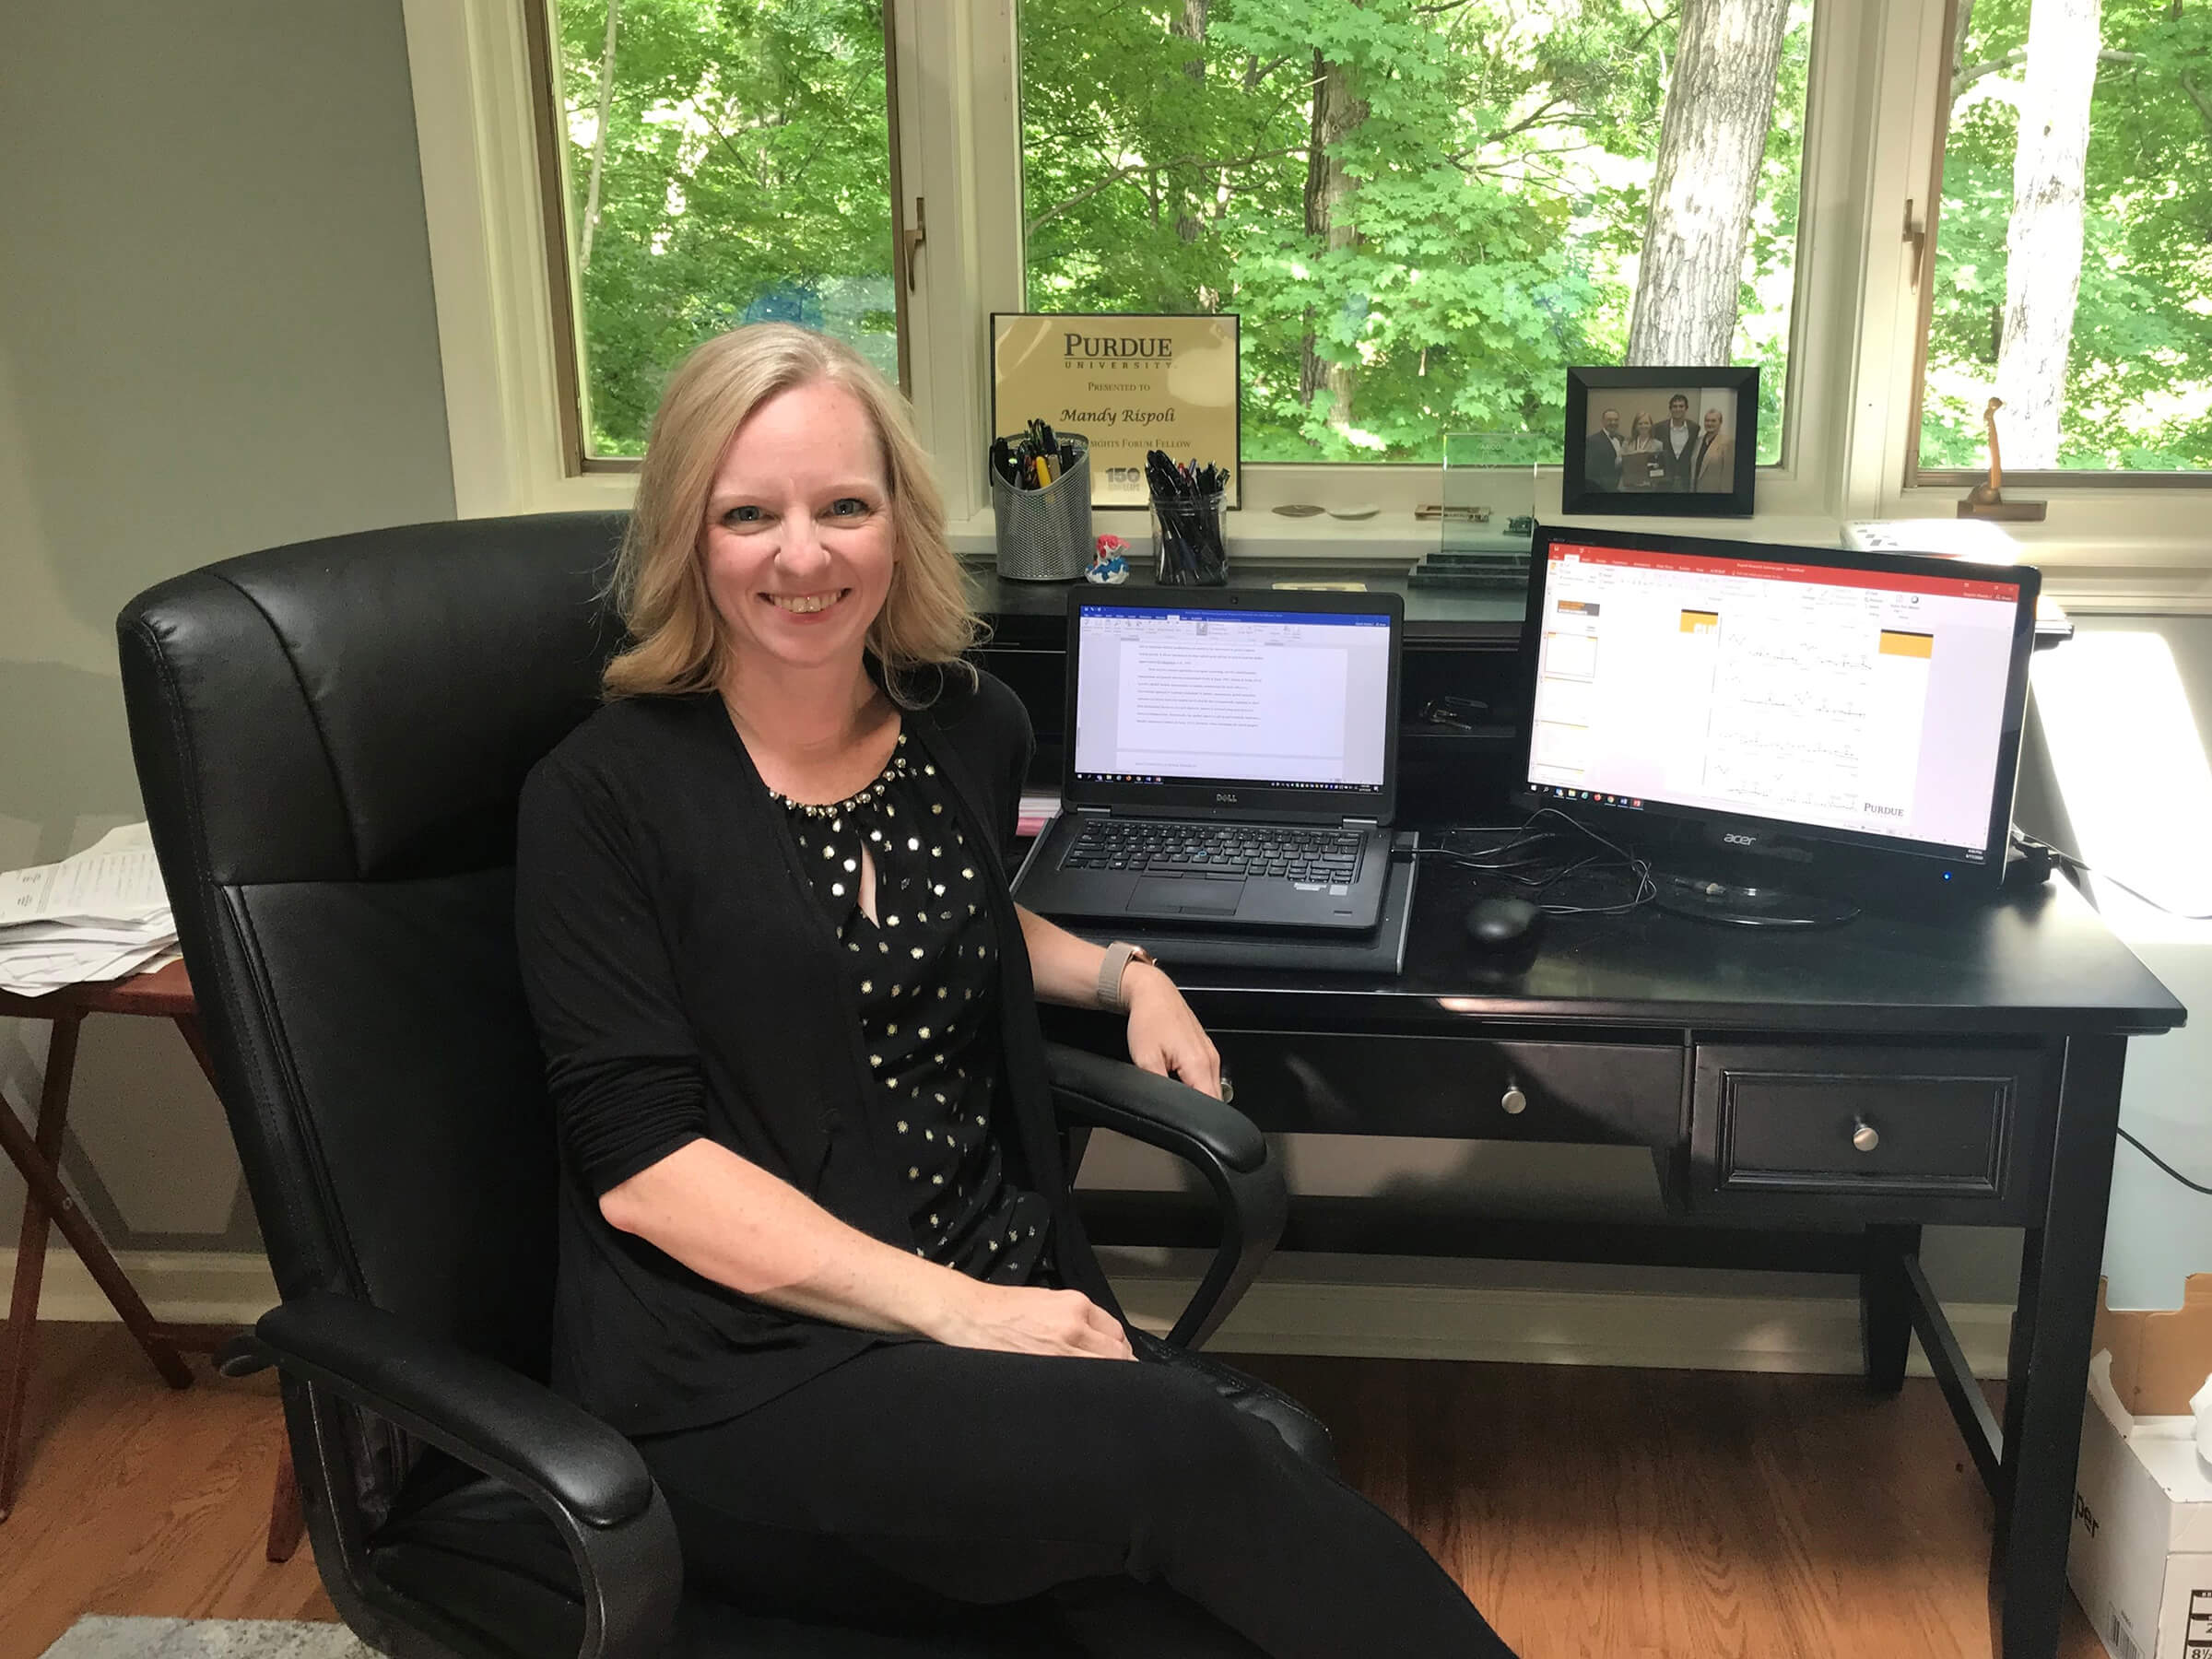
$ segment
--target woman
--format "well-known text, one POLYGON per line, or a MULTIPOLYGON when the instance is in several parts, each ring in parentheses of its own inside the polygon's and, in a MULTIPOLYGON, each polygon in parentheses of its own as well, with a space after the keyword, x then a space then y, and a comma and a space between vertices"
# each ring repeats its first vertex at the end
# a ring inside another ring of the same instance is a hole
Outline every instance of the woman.
POLYGON ((757 324, 707 343, 674 374, 655 418, 616 584, 631 642, 605 673, 609 700, 535 769, 524 793, 518 847, 518 928, 524 977, 563 1133, 562 1246, 554 1337, 556 1385, 634 1440, 671 1504, 693 1582, 743 1604, 896 1625, 1038 1597, 1100 1653, 1142 1625, 1192 1653, 1500 1655, 1505 1649, 1438 1566, 1379 1510, 1306 1462, 1189 1366, 1144 1362, 1066 1206, 1033 999, 1125 1009, 1133 1060, 1218 1095, 1218 1055, 1167 974, 1015 908, 1001 868, 1031 742, 1019 702, 959 660, 975 635, 926 465, 897 394, 849 347, 784 324, 757 324))
POLYGON ((1658 446, 1651 416, 1640 411, 1632 418, 1630 436, 1622 445, 1620 488, 1622 491, 1648 491, 1653 488, 1660 475, 1656 459, 1658 446))

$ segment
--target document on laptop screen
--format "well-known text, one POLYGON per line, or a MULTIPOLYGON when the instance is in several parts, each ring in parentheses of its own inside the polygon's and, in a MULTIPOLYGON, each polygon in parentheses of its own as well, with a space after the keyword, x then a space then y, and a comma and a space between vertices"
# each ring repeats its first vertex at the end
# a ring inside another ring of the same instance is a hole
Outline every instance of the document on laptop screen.
POLYGON ((1390 653, 1389 618, 1350 613, 1175 610, 1098 606, 1081 611, 1075 736, 1077 774, 1088 781, 1158 782, 1196 780, 1316 787, 1380 788, 1383 781, 1390 653))

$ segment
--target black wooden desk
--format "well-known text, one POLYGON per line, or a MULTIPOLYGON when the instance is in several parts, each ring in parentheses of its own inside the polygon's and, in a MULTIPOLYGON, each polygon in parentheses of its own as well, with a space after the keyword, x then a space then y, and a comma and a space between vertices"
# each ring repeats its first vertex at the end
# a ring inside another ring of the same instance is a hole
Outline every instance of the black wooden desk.
MULTIPOLYGON (((1859 1275, 1869 1382, 1886 1392, 1901 1387, 1909 1332, 1916 1330, 1997 1506, 1991 1616, 2002 1659, 2051 1659, 2056 1645, 2075 1469, 2127 1037, 2177 1027, 2186 1012, 2065 883, 1999 905, 1909 920, 1868 914, 1841 930, 1806 935, 1740 933, 1647 910, 1628 917, 1559 919, 1524 972, 1485 968, 1459 932, 1472 878, 1446 864, 1424 860, 1406 973, 1393 982, 1186 968, 1176 975, 1221 1048, 1239 1105, 1266 1130, 1630 1145, 1652 1149, 1672 1223, 1665 1228, 1549 1230, 1522 1222, 1425 1234, 1417 1216, 1352 1213, 1362 1201, 1295 1202, 1284 1245, 1828 1268, 1859 1275), (2002 1426, 1995 1421, 1919 1267, 1923 1224, 2017 1226, 2026 1232, 2002 1426)), ((1197 1242, 1204 1221, 1155 1196, 1085 1194, 1099 1241, 1197 1242)), ((1121 1032, 1100 1017, 1052 1011, 1053 1034, 1114 1053, 1121 1032)))

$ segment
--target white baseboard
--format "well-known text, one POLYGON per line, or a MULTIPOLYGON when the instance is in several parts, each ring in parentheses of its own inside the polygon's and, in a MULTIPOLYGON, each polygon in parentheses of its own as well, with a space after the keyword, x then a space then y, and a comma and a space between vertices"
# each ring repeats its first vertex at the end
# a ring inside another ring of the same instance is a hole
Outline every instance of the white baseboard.
MULTIPOLYGON (((1705 1294, 1593 1288, 1534 1288, 1459 1283, 1347 1282, 1301 1277, 1264 1278, 1249 1290, 1209 1346, 1222 1351, 1811 1373, 1850 1374, 1860 1370, 1857 1304, 1852 1296, 1705 1294)), ((125 1252, 118 1260, 157 1319, 174 1323, 248 1325, 277 1300, 266 1260, 245 1253, 125 1252)), ((72 1322, 112 1320, 112 1309, 74 1254, 57 1243, 48 1253, 40 1317, 72 1322)), ((1945 1310, 1976 1377, 2005 1375, 2012 1309, 2000 1303, 1955 1303, 1945 1310)), ((1108 1256, 1125 1312, 1146 1327, 1163 1332, 1196 1287, 1196 1278, 1130 1269, 1108 1256)), ((11 1279, 16 1252, 0 1249, 0 1283, 11 1279)), ((1909 1363, 1913 1374, 1928 1374, 1916 1343, 1909 1363)))
MULTIPOLYGON (((279 1300, 268 1262, 259 1254, 233 1252, 128 1251, 118 1253, 117 1262, 157 1321, 178 1324, 249 1326, 279 1300)), ((100 1287, 72 1251, 56 1239, 47 1250, 39 1313, 42 1321, 78 1323, 114 1321, 117 1317, 100 1287)), ((0 1283, 11 1284, 18 1251, 0 1248, 0 1283)))

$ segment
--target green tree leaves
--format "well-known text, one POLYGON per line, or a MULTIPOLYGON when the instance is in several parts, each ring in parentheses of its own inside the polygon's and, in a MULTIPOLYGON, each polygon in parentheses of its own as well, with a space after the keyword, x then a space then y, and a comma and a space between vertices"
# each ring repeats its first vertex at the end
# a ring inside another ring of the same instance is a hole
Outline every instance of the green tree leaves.
MULTIPOLYGON (((1191 6, 1099 7, 1089 0, 1024 0, 1021 15, 1025 204, 1030 304, 1037 309, 1241 312, 1245 460, 1440 460, 1445 429, 1523 430, 1560 437, 1566 366, 1619 360, 1675 32, 1672 8, 1633 1, 1212 0, 1197 42, 1169 29, 1188 26, 1191 6), (1310 210, 1308 157, 1312 87, 1326 67, 1345 73, 1366 113, 1331 149, 1351 186, 1321 224, 1310 210), (1346 418, 1326 386, 1301 387, 1300 344, 1307 335, 1350 396, 1346 418), (1183 70, 1196 45, 1206 69, 1197 84, 1183 70)), ((1810 6, 1794 12, 1754 234, 1738 356, 1761 359, 1771 400, 1762 435, 1771 455, 1779 441, 1810 6)))
MULTIPOLYGON (((580 298, 592 453, 640 454, 665 374, 695 343, 743 322, 769 318, 801 322, 850 338, 886 371, 896 375, 885 76, 879 7, 870 0, 621 0, 598 222, 580 298)), ((583 214, 607 13, 606 0, 559 0, 559 38, 572 228, 583 214)))
MULTIPOLYGON (((2103 0, 2103 50, 2090 116, 2084 266, 2068 360, 2059 466, 2134 471, 2212 468, 2212 8, 2196 0, 2103 0)), ((2004 303, 2017 116, 2013 100, 2028 31, 2030 0, 1975 0, 1954 74, 1954 100, 1946 154, 1920 448, 1922 467, 1972 467, 1985 462, 1981 413, 1994 378, 2004 303)))

